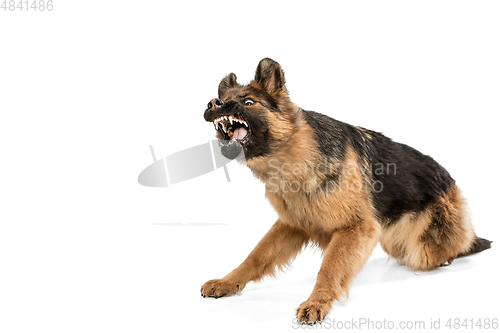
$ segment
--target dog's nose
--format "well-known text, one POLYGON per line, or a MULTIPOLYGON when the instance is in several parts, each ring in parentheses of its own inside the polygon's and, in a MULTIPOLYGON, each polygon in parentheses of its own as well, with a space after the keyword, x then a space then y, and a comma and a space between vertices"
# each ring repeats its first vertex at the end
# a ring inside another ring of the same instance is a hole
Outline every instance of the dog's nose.
POLYGON ((209 102, 207 106, 208 108, 208 110, 212 111, 217 109, 221 107, 224 103, 221 99, 215 98, 209 102))

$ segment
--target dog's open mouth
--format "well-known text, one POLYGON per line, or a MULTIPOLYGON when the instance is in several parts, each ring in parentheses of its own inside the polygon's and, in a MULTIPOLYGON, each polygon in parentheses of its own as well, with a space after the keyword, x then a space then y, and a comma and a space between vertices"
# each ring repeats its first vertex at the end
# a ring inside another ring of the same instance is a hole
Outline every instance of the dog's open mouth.
POLYGON ((237 115, 226 115, 218 116, 213 122, 215 129, 219 131, 224 141, 228 143, 237 142, 243 145, 248 141, 248 137, 250 132, 250 129, 247 123, 240 115, 236 114, 237 115))

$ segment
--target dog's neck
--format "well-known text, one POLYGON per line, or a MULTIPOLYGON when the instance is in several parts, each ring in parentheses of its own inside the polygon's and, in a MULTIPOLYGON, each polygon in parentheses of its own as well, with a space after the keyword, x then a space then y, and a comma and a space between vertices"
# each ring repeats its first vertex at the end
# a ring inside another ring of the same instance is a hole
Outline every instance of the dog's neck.
POLYGON ((276 147, 272 153, 265 156, 256 157, 246 161, 246 164, 257 177, 266 183, 272 178, 277 178, 289 181, 297 181, 302 182, 311 177, 314 177, 314 173, 310 166, 316 165, 320 160, 320 156, 317 145, 313 128, 306 121, 302 113, 299 108, 296 114, 295 125, 288 136, 286 142, 282 142, 279 147, 276 147))

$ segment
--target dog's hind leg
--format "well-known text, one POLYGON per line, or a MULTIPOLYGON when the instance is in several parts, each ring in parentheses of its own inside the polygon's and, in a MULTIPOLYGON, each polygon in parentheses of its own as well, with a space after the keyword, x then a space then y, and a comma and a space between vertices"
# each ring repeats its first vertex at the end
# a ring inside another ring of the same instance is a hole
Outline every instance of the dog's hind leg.
POLYGON ((457 257, 479 252, 490 247, 490 242, 476 237, 468 213, 467 205, 458 188, 454 185, 433 204, 421 212, 406 214, 392 226, 385 229, 380 240, 383 249, 390 255, 398 259, 407 266, 414 270, 428 270, 449 264, 457 257))

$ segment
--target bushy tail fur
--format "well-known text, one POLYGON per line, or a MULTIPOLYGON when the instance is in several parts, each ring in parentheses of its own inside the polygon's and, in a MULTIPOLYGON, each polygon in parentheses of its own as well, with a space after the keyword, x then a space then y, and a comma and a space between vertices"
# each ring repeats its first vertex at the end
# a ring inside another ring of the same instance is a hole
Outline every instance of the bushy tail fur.
POLYGON ((483 238, 477 237, 476 237, 469 250, 466 252, 458 254, 457 257, 458 258, 481 252, 492 247, 491 246, 492 241, 487 240, 483 238))

